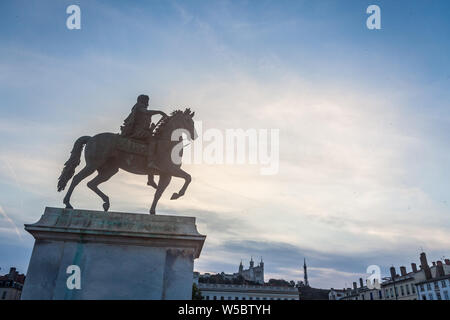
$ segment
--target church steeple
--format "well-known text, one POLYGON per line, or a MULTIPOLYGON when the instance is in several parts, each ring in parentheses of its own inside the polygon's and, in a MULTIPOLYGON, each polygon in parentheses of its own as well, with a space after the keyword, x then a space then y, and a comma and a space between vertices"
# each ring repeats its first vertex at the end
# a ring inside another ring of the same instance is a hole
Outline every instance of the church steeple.
POLYGON ((254 266, 254 262, 252 257, 251 256, 250 264, 250 268, 253 268, 254 266))
POLYGON ((303 265, 304 271, 304 284, 305 286, 309 286, 308 278, 307 273, 306 259, 304 257, 304 267, 303 265))
POLYGON ((243 268, 242 259, 239 266, 239 273, 242 273, 243 272, 243 268))

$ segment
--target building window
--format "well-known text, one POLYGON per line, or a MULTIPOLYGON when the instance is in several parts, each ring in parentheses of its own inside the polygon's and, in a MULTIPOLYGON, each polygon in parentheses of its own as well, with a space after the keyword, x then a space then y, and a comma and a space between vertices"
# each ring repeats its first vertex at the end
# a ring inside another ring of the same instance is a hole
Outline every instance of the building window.
POLYGON ((427 290, 431 290, 431 284, 429 283, 427 283, 427 290))
POLYGON ((236 295, 235 300, 238 300, 238 297, 236 295))
POLYGON ((410 295, 410 291, 409 287, 410 289, 409 284, 408 284, 405 286, 406 288, 407 295, 410 295))
POLYGON ((420 286, 420 291, 423 291, 421 292, 425 291, 424 286, 422 283, 420 286))
POLYGON ((253 297, 249 297, 249 300, 253 300, 253 297))
POLYGON ((433 300, 433 294, 431 293, 429 293, 429 300, 433 300))
POLYGON ((3 301, 6 297, 6 295, 7 291, 4 291, 2 295, 2 299, 3 301))
POLYGON ((447 281, 443 280, 441 282, 442 289, 443 288, 447 287, 446 282, 447 281))
POLYGON ((426 295, 422 295, 422 300, 427 300, 426 295))
POLYGON ((444 290, 446 291, 443 291, 445 299, 446 300, 450 300, 449 297, 448 291, 444 290))
POLYGON ((404 287, 402 286, 400 286, 401 292, 402 297, 404 294, 404 287))
POLYGON ((213 296, 213 300, 217 300, 217 296, 213 296))
POLYGON ((229 295, 228 300, 231 300, 233 298, 230 296, 229 295))
POLYGON ((206 296, 206 300, 209 300, 210 297, 208 296, 206 296))
POLYGON ((437 291, 439 288, 438 282, 433 282, 434 286, 434 287, 437 291))
POLYGON ((224 300, 224 296, 220 296, 222 297, 219 299, 224 300))
POLYGON ((415 285, 411 284, 412 293, 415 294, 416 293, 415 290, 415 285))
POLYGON ((379 298, 381 301, 382 297, 382 291, 380 290, 378 290, 379 298))
POLYGON ((436 292, 437 300, 442 300, 441 295, 439 291, 436 292))

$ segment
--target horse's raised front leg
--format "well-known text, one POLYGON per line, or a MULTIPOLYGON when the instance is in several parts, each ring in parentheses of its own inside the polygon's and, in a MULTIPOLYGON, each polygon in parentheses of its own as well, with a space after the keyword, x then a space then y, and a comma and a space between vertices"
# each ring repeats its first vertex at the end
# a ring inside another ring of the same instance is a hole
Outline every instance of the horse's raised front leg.
POLYGON ((183 178, 185 181, 182 187, 178 193, 173 193, 171 197, 171 200, 173 200, 177 199, 185 194, 185 192, 192 179, 191 180, 191 175, 186 172, 179 167, 178 167, 172 171, 171 172, 172 176, 177 177, 183 178))
POLYGON ((161 174, 159 180, 158 184, 150 210, 150 214, 155 214, 156 206, 158 201, 168 185, 170 183, 171 179, 171 175, 164 173, 166 174, 161 174))

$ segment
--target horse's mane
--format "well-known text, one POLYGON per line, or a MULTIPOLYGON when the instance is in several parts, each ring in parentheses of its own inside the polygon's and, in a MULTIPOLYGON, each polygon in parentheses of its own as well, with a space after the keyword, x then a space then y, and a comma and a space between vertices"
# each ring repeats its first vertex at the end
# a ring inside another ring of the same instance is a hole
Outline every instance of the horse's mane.
POLYGON ((173 111, 172 111, 168 117, 162 119, 157 126, 154 131, 153 137, 154 136, 159 136, 162 132, 164 128, 170 121, 174 116, 181 114, 184 112, 178 109, 173 111))

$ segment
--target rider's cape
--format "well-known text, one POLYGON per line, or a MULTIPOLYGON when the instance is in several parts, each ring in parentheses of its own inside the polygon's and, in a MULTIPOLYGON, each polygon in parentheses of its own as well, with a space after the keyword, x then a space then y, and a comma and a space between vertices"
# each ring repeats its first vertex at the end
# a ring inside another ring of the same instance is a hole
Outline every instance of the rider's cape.
POLYGON ((133 131, 133 127, 135 119, 136 112, 133 110, 130 114, 124 121, 124 122, 123 126, 120 127, 122 136, 126 137, 131 135, 133 131))
POLYGON ((127 137, 131 136, 134 132, 134 128, 137 117, 138 111, 139 113, 139 108, 143 106, 139 103, 137 103, 133 106, 132 111, 129 115, 124 121, 123 127, 122 125, 121 128, 121 134, 123 137, 127 137))

